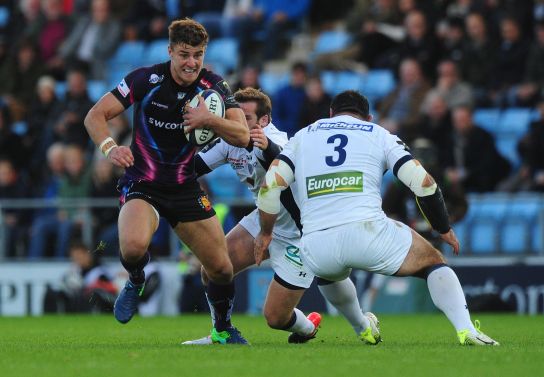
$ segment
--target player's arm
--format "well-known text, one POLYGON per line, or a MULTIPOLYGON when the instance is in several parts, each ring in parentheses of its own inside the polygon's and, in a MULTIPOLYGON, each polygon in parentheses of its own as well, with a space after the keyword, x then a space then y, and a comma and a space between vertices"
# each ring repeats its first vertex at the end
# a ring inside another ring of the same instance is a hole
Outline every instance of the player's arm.
POLYGON ((125 109, 122 103, 111 93, 107 93, 92 107, 85 117, 84 124, 87 131, 90 137, 95 144, 101 151, 115 166, 126 167, 132 166, 134 162, 134 158, 129 148, 124 146, 118 146, 112 137, 109 131, 107 122, 111 119, 122 113, 125 109))
POLYGON ((240 108, 234 107, 226 109, 224 119, 210 112, 206 107, 202 98, 199 98, 199 105, 194 108, 187 108, 184 117, 184 129, 187 134, 193 129, 205 127, 210 128, 220 137, 233 146, 242 147, 246 147, 249 143, 249 129, 243 112, 240 108))
POLYGON ((259 191, 257 202, 257 206, 259 210, 260 222, 261 230, 255 241, 254 253, 257 266, 266 258, 267 249, 272 239, 272 231, 281 207, 280 196, 282 191, 286 189, 294 180, 294 167, 290 160, 282 155, 280 155, 272 163, 265 176, 264 181, 259 191))
POLYGON ((452 246, 456 255, 459 251, 459 243, 449 223, 449 216, 441 190, 433 178, 424 168, 419 161, 409 158, 399 167, 394 169, 396 176, 415 194, 417 203, 420 210, 424 217, 434 230, 438 232, 443 240, 452 246))
POLYGON ((280 154, 282 150, 282 146, 276 143, 266 136, 263 128, 255 128, 250 131, 250 146, 258 148, 262 150, 262 154, 264 161, 263 167, 268 170, 273 160, 280 154))

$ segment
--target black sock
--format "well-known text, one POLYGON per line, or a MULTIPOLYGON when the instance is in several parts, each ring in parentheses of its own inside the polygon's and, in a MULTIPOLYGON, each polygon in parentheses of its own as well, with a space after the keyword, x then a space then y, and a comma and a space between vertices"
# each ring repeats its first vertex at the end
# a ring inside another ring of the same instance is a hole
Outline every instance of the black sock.
POLYGON ((206 289, 207 297, 210 307, 212 310, 212 316, 214 321, 214 325, 217 331, 223 331, 232 326, 231 321, 231 316, 234 302, 235 290, 234 281, 226 285, 220 285, 209 281, 208 285, 206 289))
POLYGON ((145 266, 149 263, 150 257, 149 252, 146 252, 142 258, 135 262, 127 262, 121 255, 120 258, 121 262, 124 268, 128 271, 129 275, 129 279, 132 283, 136 285, 142 285, 145 281, 145 274, 143 270, 145 266))

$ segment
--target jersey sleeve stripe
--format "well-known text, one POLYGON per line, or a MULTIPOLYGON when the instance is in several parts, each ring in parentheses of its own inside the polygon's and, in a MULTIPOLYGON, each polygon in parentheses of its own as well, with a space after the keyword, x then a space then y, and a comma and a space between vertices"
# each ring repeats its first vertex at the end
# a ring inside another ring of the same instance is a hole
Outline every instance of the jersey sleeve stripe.
POLYGON ((409 154, 410 155, 406 155, 398 160, 395 164, 393 168, 393 174, 394 174, 396 178, 397 176, 398 171, 403 164, 413 159, 413 156, 409 154))
POLYGON ((294 174, 295 170, 295 167, 292 161, 286 156, 282 154, 280 154, 275 157, 280 160, 285 162, 291 169, 293 172, 294 174))

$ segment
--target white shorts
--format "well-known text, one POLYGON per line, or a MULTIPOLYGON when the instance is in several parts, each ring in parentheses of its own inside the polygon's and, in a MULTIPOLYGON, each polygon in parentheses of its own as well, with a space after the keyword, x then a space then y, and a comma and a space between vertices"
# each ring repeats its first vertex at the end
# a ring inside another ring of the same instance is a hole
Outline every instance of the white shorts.
POLYGON ((375 272, 387 275, 393 275, 401 266, 407 254, 412 243, 411 229, 406 225, 388 218, 382 220, 355 222, 311 233, 302 237, 302 257, 305 264, 315 275, 328 280, 337 281, 342 280, 350 275, 352 268, 375 272))
MULTIPOLYGON (((307 268, 303 264, 300 254, 300 238, 287 238, 274 234, 269 249, 271 266, 276 274, 283 280, 291 285, 301 288, 309 288, 315 275, 307 268)), ((251 213, 240 220, 239 224, 250 233, 255 239, 260 231, 258 213, 256 210, 251 213)))

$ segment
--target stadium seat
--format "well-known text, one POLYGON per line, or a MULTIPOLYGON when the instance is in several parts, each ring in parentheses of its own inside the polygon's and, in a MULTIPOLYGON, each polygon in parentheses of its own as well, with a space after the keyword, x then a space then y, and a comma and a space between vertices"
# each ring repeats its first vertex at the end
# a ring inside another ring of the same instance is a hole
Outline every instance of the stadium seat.
POLYGON ((494 134, 498 133, 499 125, 500 115, 500 110, 497 108, 486 109, 483 108, 479 109, 475 109, 473 113, 473 120, 476 125, 494 134))
POLYGON ((228 71, 234 71, 238 67, 239 61, 239 52, 238 54, 239 45, 237 40, 233 38, 222 38, 218 39, 211 40, 207 48, 206 53, 206 59, 207 63, 212 64, 217 62, 222 64, 228 71))
POLYGON ((499 153, 504 157, 511 163, 513 168, 516 169, 521 165, 521 159, 518 153, 517 148, 518 138, 511 134, 507 134, 503 135, 501 134, 496 136, 495 144, 499 153))
POLYGON ((538 195, 528 194, 516 194, 509 203, 503 222, 500 238, 501 248, 503 252, 511 253, 534 252, 539 251, 532 242, 538 233, 537 228, 540 213, 544 208, 542 201, 538 195))
POLYGON ((505 135, 507 134, 512 135, 519 139, 522 136, 528 131, 531 120, 531 108, 510 108, 503 111, 500 116, 498 131, 499 131, 500 135, 505 135))
POLYGON ((362 84, 364 79, 362 75, 355 72, 347 71, 323 71, 320 77, 324 88, 327 93, 333 96, 343 91, 348 90, 358 90, 362 84))
POLYGON ((381 99, 391 92, 395 87, 396 81, 392 71, 384 69, 369 70, 360 83, 359 89, 363 95, 365 95, 372 102, 381 99))
POLYGON ((348 46, 352 39, 350 34, 344 31, 339 30, 335 31, 325 31, 319 34, 316 41, 312 54, 315 55, 337 51, 342 49, 348 46))
POLYGON ((55 84, 55 93, 58 99, 60 100, 64 99, 67 87, 67 85, 66 81, 57 81, 55 84))
POLYGON ((236 174, 229 164, 225 164, 206 175, 206 181, 208 184, 214 200, 222 202, 226 204, 231 204, 231 203, 244 198, 249 191, 240 181, 236 174))
POLYGON ((127 72, 143 64, 145 48, 146 48, 145 43, 141 41, 128 41, 120 44, 112 57, 109 61, 109 65, 110 69, 120 69, 121 66, 127 72))
POLYGON ((289 84, 290 77, 289 73, 283 73, 262 72, 259 76, 259 82, 261 87, 264 92, 270 96, 274 96, 278 90, 285 86, 289 84))
POLYGON ((506 212, 509 199, 505 196, 501 195, 484 195, 476 196, 472 195, 470 199, 471 210, 473 214, 468 229, 469 249, 476 254, 487 254, 499 252, 499 237, 503 219, 506 212))
POLYGON ((88 93, 90 98, 93 102, 96 102, 103 96, 107 89, 107 86, 105 82, 98 80, 90 80, 87 84, 88 93))
POLYGON ((152 42, 145 48, 143 60, 141 65, 152 65, 160 63, 169 60, 168 50, 168 46, 169 42, 167 39, 162 39, 160 40, 156 40, 152 42))

